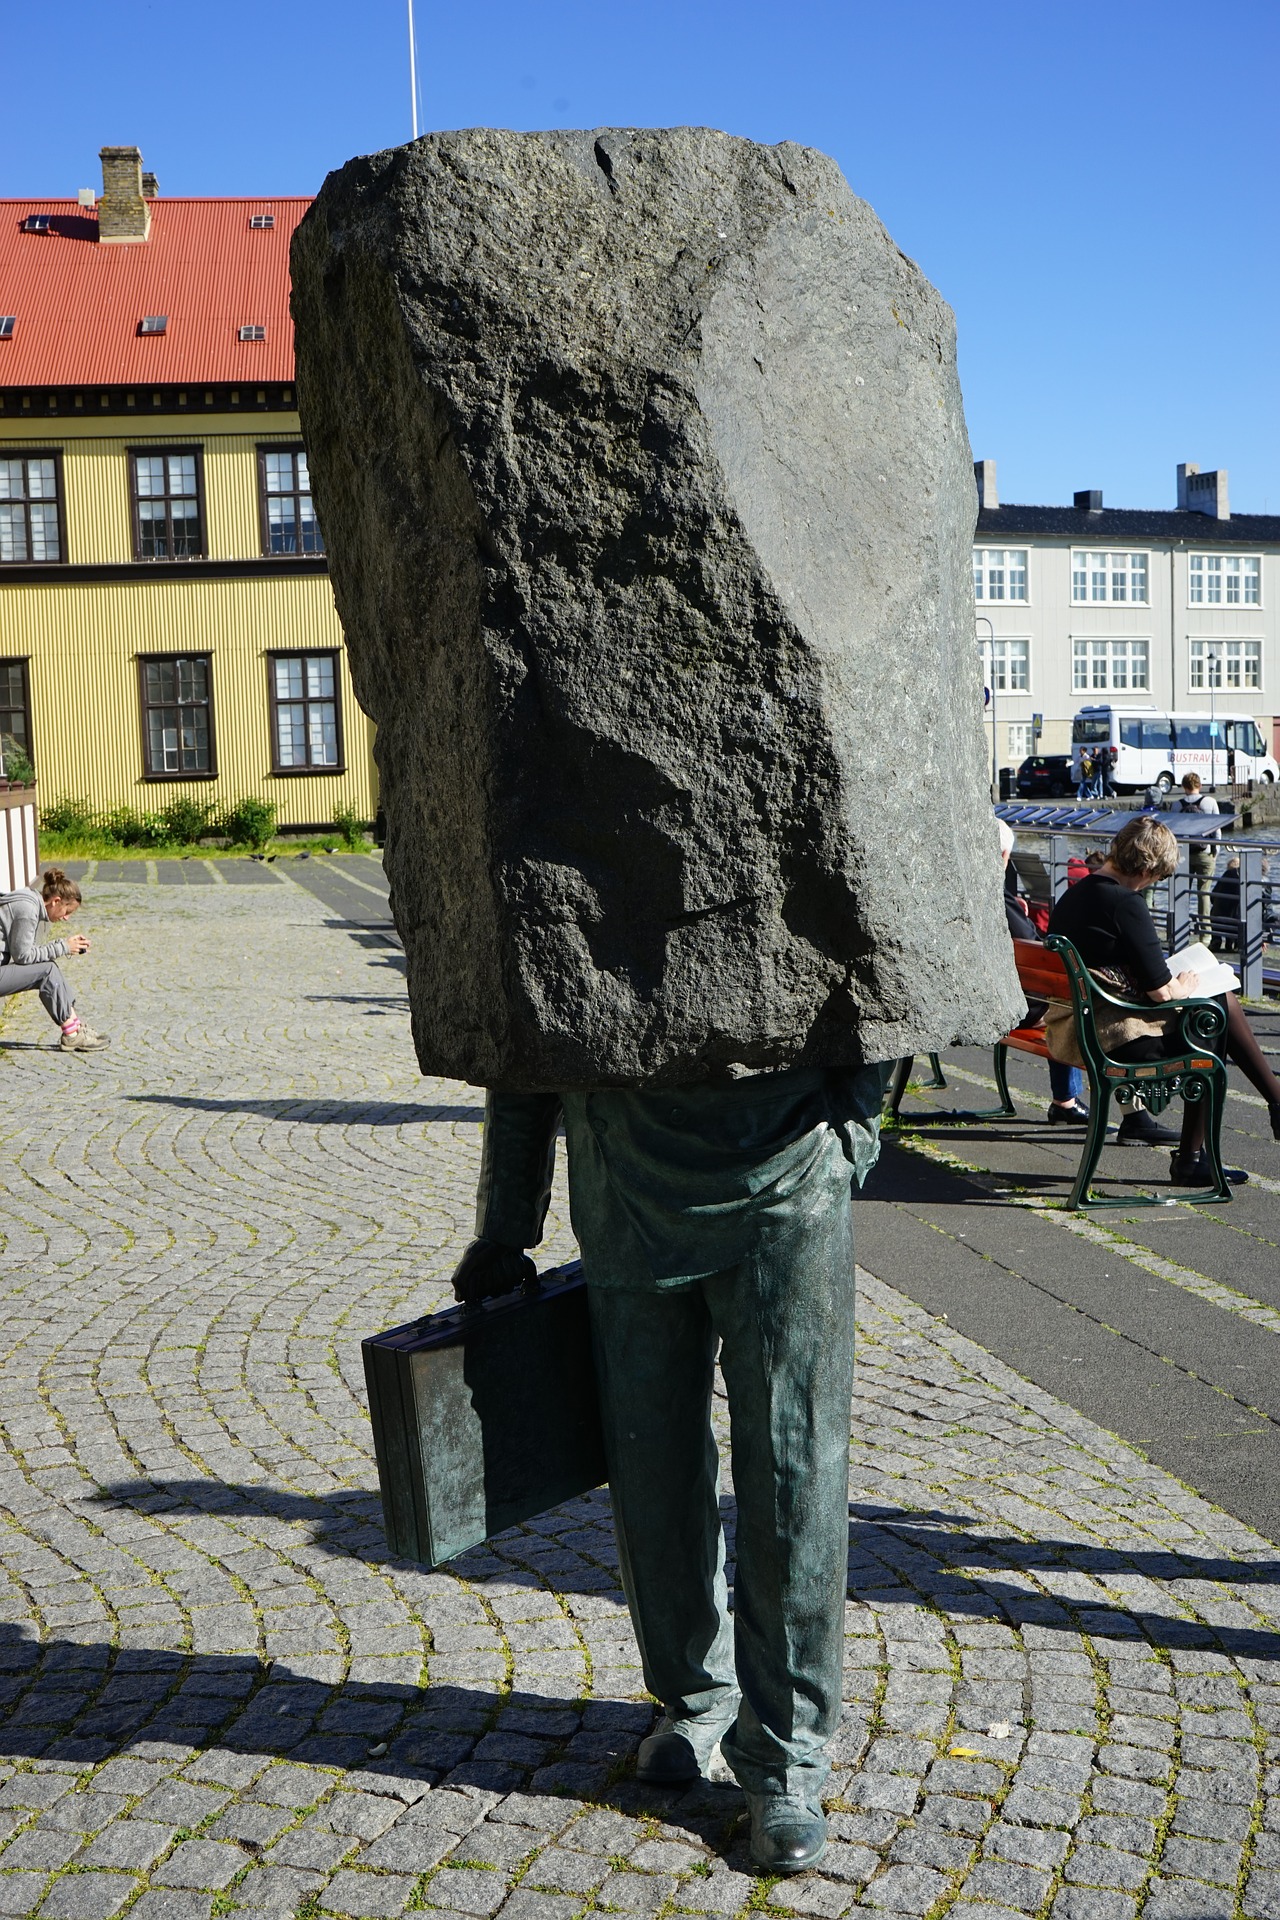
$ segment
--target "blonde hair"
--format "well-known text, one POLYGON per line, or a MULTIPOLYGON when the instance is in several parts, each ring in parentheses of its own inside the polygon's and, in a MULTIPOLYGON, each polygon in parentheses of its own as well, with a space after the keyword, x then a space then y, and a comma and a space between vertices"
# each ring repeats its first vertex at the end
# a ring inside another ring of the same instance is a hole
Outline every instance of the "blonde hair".
POLYGON ((1170 829, 1150 816, 1142 815, 1129 822, 1113 839, 1108 854, 1108 862, 1120 872, 1130 876, 1148 874, 1159 880, 1167 878, 1176 870, 1178 862, 1178 842, 1170 829))
POLYGON ((42 897, 46 903, 55 898, 62 901, 80 903, 82 898, 79 886, 60 869, 52 868, 45 871, 43 878, 42 897))

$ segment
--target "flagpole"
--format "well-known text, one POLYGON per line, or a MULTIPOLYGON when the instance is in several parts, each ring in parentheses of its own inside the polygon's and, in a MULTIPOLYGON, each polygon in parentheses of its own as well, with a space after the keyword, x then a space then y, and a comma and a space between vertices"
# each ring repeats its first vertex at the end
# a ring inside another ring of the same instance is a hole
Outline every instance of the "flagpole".
POLYGON ((416 72, 416 54, 413 0, 407 0, 408 12, 409 61, 411 92, 412 137, 415 141, 419 137, 417 81, 416 72))

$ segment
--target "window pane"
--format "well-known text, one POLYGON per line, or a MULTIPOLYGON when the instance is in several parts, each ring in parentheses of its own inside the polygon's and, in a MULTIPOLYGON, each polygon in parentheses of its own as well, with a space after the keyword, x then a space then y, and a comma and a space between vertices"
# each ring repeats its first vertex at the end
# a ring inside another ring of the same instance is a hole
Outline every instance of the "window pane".
POLYGON ((324 548, 312 502, 309 495, 301 495, 298 500, 301 534, 301 550, 305 553, 322 553, 324 548))
POLYGON ((163 456, 136 456, 135 463, 137 490, 140 497, 163 497, 165 490, 165 462, 163 456))
POLYGON ((269 534, 269 548, 272 553, 292 553, 297 551, 296 507, 293 495, 268 497, 267 505, 269 534))
POLYGON ((23 498, 25 494, 24 476, 23 472, 24 462, 20 459, 0 459, 0 501, 23 498))
POLYGON ((193 454, 168 455, 169 483, 169 491, 174 494, 193 494, 196 486, 196 460, 193 454))
POLYGON ((269 452, 264 455, 264 465, 267 491, 271 493, 292 491, 294 487, 293 456, 289 453, 269 452))
POLYGON ((281 766, 301 766, 307 763, 306 742, 306 707, 300 703, 295 705, 280 705, 277 709, 277 721, 279 760, 281 766))
POLYGON ((1260 561, 1256 558, 1248 558, 1243 562, 1244 572, 1244 604, 1258 604, 1260 599, 1260 561))
POLYGON ((330 702, 316 702, 309 707, 309 734, 311 763, 317 765, 337 765, 337 735, 335 706, 330 702))
POLYGON ((52 500, 56 498, 55 465, 53 459, 33 459, 28 462, 28 494, 31 499, 52 500))
POLYGON ((304 690, 303 663, 301 657, 278 658, 275 662, 275 677, 277 700, 302 698, 304 690))
POLYGON ((25 510, 21 505, 9 505, 0 503, 0 561, 24 561, 28 556, 25 510))
POLYGON ((306 662, 307 676, 307 696, 313 699, 332 699, 334 691, 334 664, 331 656, 309 656, 306 662))
POLYGON ((1025 601, 1027 597, 1027 556, 1025 550, 1012 552, 1007 555, 1009 588, 1009 596, 1010 600, 1025 601))
POLYGON ((46 504, 35 504, 29 508, 31 553, 33 560, 57 560, 60 555, 56 506, 46 504))
POLYGON ((144 673, 145 699, 150 704, 174 699, 174 667, 172 662, 154 662, 145 664, 144 673))
POLYGON ((198 502, 193 498, 179 498, 171 501, 171 528, 173 553, 175 557, 189 557, 201 553, 198 502))
POLYGON ((302 452, 295 455, 296 461, 297 484, 299 491, 310 492, 310 485, 308 463, 306 452, 302 452))

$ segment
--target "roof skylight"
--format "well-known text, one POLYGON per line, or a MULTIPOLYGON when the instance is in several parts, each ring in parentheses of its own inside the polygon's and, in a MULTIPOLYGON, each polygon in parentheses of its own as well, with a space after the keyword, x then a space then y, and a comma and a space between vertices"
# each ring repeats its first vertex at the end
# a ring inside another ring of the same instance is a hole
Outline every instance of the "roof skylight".
POLYGON ((24 231, 34 233, 47 234, 50 229, 51 216, 47 214, 29 214, 23 221, 22 226, 24 231))
POLYGON ((0 340, 7 340, 13 337, 16 324, 16 315, 0 315, 0 340))
POLYGON ((144 315, 139 324, 139 333, 143 335, 162 335, 166 333, 168 316, 163 314, 144 315))
POLYGON ((273 229, 275 222, 274 213, 266 212, 250 214, 249 223, 250 228, 262 230, 273 229))
POLYGON ((265 341, 266 335, 266 326, 255 324, 241 325, 238 329, 238 337, 241 342, 265 341))

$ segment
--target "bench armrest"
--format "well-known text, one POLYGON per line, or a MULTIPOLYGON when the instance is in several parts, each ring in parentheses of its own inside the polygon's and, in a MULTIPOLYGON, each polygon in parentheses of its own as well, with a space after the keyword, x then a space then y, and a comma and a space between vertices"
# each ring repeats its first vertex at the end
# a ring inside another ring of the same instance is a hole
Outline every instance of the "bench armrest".
POLYGON ((1157 1002, 1147 1000, 1140 1002, 1120 998, 1110 993, 1093 979, 1092 994, 1093 1002, 1104 1004, 1112 1010, 1149 1019, 1168 1012, 1177 1015, 1188 1051, 1200 1051, 1226 1029, 1226 1015, 1217 998, 1199 997, 1157 1002))

